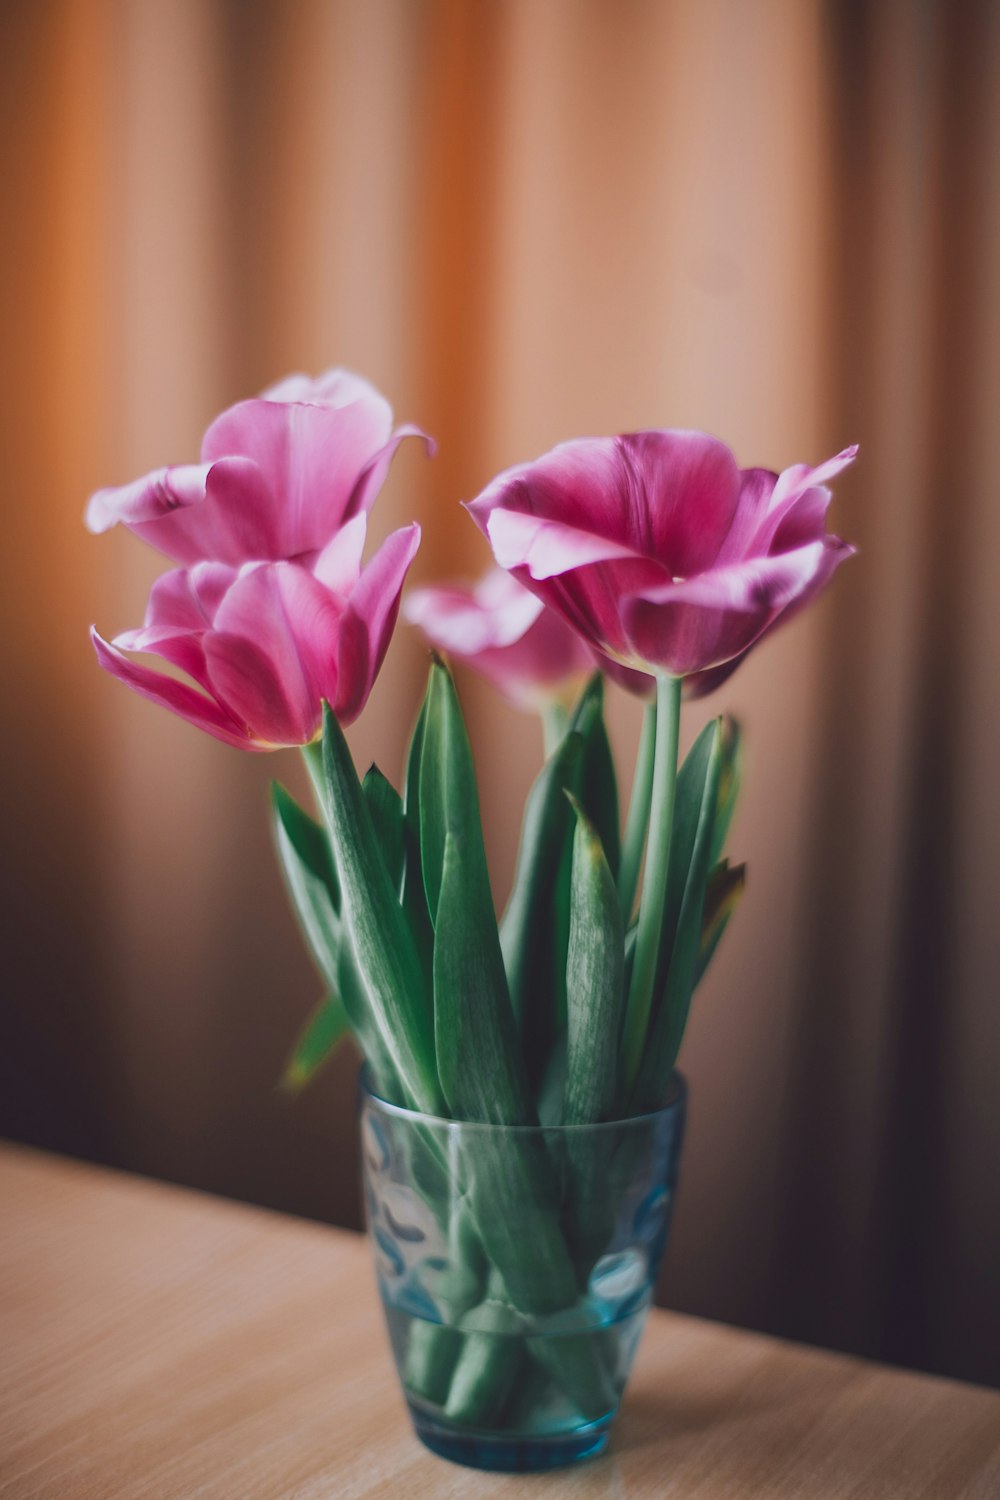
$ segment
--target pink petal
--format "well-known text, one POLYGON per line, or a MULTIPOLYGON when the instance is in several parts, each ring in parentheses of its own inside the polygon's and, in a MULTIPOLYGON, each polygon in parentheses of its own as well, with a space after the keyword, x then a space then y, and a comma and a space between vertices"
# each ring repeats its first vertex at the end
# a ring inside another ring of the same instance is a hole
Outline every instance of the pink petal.
POLYGON ((758 552, 788 550, 820 537, 824 534, 826 513, 832 497, 824 482, 833 478, 852 463, 858 452, 858 445, 852 445, 834 457, 813 468, 805 465, 795 465, 785 470, 777 477, 770 503, 753 542, 753 551, 758 552))
POLYGON ((496 567, 473 587, 454 586, 423 589, 410 594, 403 606, 408 619, 419 626, 435 646, 480 672, 517 707, 539 709, 555 695, 564 694, 595 665, 593 654, 581 637, 507 573, 496 567))
POLYGON ((229 564, 205 560, 186 570, 192 594, 203 617, 213 624, 220 604, 239 575, 240 569, 229 564))
POLYGON ((403 583, 420 543, 420 526, 414 523, 389 535, 364 570, 348 603, 341 623, 339 657, 340 678, 335 698, 331 696, 332 704, 342 722, 349 723, 361 712, 383 661, 396 622, 403 583))
POLYGON ((740 472, 730 449, 720 441, 702 432, 683 430, 648 430, 624 436, 619 441, 628 470, 629 536, 633 550, 659 560, 673 576, 684 576, 701 571, 714 563, 733 520, 740 493, 740 472))
POLYGON ((625 544, 564 523, 514 511, 497 509, 488 514, 486 529, 497 563, 505 569, 524 568, 536 582, 548 579, 584 565, 612 559, 635 559, 636 553, 625 544))
POLYGON ((476 584, 472 592, 477 608, 492 620, 494 644, 505 645, 520 639, 539 617, 544 607, 536 596, 520 585, 510 573, 499 567, 492 567, 476 584))
POLYGON ((245 728, 237 722, 214 700, 187 684, 168 677, 127 658, 114 646, 105 641, 92 626, 91 636, 100 665, 143 697, 174 712, 187 721, 225 743, 242 749, 255 750, 267 748, 254 742, 245 728))
POLYGON ((309 569, 290 563, 277 563, 272 569, 290 634, 308 685, 311 700, 315 710, 317 729, 321 720, 322 699, 333 701, 337 693, 339 676, 338 659, 341 624, 345 611, 345 601, 332 592, 309 569))
POLYGON ((211 558, 228 563, 289 558, 322 550, 343 520, 371 507, 399 442, 420 430, 408 426, 391 432, 392 414, 387 402, 369 383, 346 371, 332 370, 314 380, 294 375, 271 389, 267 399, 242 402, 224 412, 210 426, 202 443, 202 463, 159 469, 123 487, 98 491, 89 502, 86 518, 90 530, 103 531, 120 521, 174 560, 187 564, 211 558))
POLYGON ((165 627, 145 627, 141 629, 122 632, 115 636, 112 644, 123 651, 153 654, 177 667, 208 693, 212 691, 208 682, 202 636, 185 633, 165 627))
POLYGON ((347 595, 352 591, 359 578, 367 528, 367 515, 360 513, 344 524, 310 564, 311 570, 327 589, 338 595, 347 595))
POLYGON ((634 696, 647 699, 655 693, 656 685, 656 678, 650 674, 628 667, 599 651, 593 650, 594 662, 600 670, 620 687, 634 696))
POLYGON ((175 569, 157 578, 152 586, 145 616, 145 626, 170 627, 192 631, 202 631, 210 627, 214 620, 216 609, 238 575, 238 570, 229 564, 213 563, 199 563, 190 569, 175 569))
POLYGON ((713 569, 687 579, 679 579, 643 591, 642 603, 689 604, 707 608, 752 613, 762 607, 783 607, 813 576, 823 554, 823 543, 819 540, 793 552, 767 557, 751 557, 730 565, 713 569))
POLYGON ((534 580, 526 568, 517 569, 514 576, 564 619, 566 624, 598 651, 621 661, 631 660, 631 647, 622 618, 622 602, 649 589, 662 586, 665 581, 665 571, 660 564, 646 559, 629 557, 578 567, 544 580, 534 580))
POLYGON ((337 681, 336 657, 341 605, 305 568, 285 562, 245 566, 218 608, 213 629, 204 639, 206 666, 213 691, 230 710, 251 725, 257 738, 273 744, 298 745, 313 739, 320 721, 322 697, 334 694, 337 681))
MULTIPOLYGON (((784 625, 796 617, 825 586, 840 563, 856 552, 855 548, 833 536, 825 538, 823 558, 812 579, 801 592, 780 612, 770 626, 784 625)), ((717 689, 731 676, 751 649, 762 639, 762 632, 747 648, 721 665, 690 675, 685 682, 685 695, 692 699, 704 697, 717 689)))
POLYGON ((114 645, 126 651, 155 653, 182 669, 200 686, 209 691, 202 640, 205 632, 211 627, 218 604, 237 576, 237 570, 224 564, 202 563, 191 569, 175 569, 157 579, 152 586, 143 627, 121 633, 114 638, 114 645))
POLYGON ((235 456, 210 464, 157 471, 167 476, 162 483, 148 485, 145 491, 119 507, 118 517, 140 538, 181 563, 190 564, 210 558, 236 565, 248 559, 273 556, 280 543, 275 501, 257 464, 251 459, 235 456), (184 478, 184 488, 178 483, 178 474, 184 478))
POLYGON ((835 538, 828 538, 792 552, 765 558, 756 558, 653 590, 624 602, 623 615, 635 658, 679 677, 715 667, 746 651, 789 606, 809 591, 809 598, 825 583, 838 564, 854 550, 835 538))
POLYGON ((751 553, 766 552, 767 548, 754 546, 754 539, 767 510, 777 477, 773 471, 759 468, 741 470, 739 495, 730 526, 714 561, 713 566, 723 566, 739 561, 751 553))
POLYGON ((294 402, 341 407, 360 401, 381 402, 385 408, 387 431, 391 424, 391 410, 385 400, 371 383, 353 372, 340 367, 332 367, 315 378, 302 373, 292 374, 273 384, 263 391, 259 399, 274 402, 294 402))
POLYGON ((288 557, 320 550, 349 515, 354 491, 363 472, 389 439, 390 410, 382 398, 371 396, 340 406, 254 400, 242 402, 217 417, 205 434, 201 452, 204 460, 220 459, 235 453, 251 457, 259 466, 275 501, 275 539, 267 557, 288 557))
POLYGON ((157 520, 203 501, 210 464, 169 466, 157 469, 123 486, 101 489, 91 496, 86 509, 85 522, 91 533, 101 533, 120 523, 132 527, 157 520))
MULTIPOLYGON (((604 553, 599 556, 632 554, 658 560, 671 576, 699 570, 714 561, 733 516, 739 492, 739 471, 728 447, 705 434, 680 430, 649 430, 615 438, 578 440, 560 445, 534 462, 516 467, 498 476, 468 508, 482 528, 492 537, 489 522, 504 513, 524 513, 621 547, 622 554, 604 553)), ((562 567, 555 549, 541 565, 548 571, 542 576, 533 565, 531 572, 537 578, 601 557, 570 551, 562 567)))
POLYGON ((621 457, 615 438, 581 439, 559 445, 535 462, 515 466, 497 476, 475 501, 467 503, 467 509, 487 536, 491 516, 515 512, 563 523, 573 529, 627 545, 627 516, 622 504, 624 487, 621 457))
POLYGON ((234 712, 252 714, 253 734, 271 748, 306 744, 315 736, 319 716, 312 714, 304 685, 291 683, 275 661, 274 652, 247 638, 215 632, 205 640, 206 667, 214 688, 234 712))
POLYGON ((853 443, 833 457, 814 467, 806 465, 794 465, 781 472, 776 486, 775 503, 781 503, 787 494, 795 491, 799 492, 807 487, 825 484, 837 476, 855 460, 859 451, 859 445, 853 443))
POLYGON ((555 693, 565 696, 573 691, 582 678, 593 672, 595 665, 593 653, 579 635, 567 626, 554 611, 543 608, 536 620, 522 636, 510 645, 487 649, 470 659, 475 667, 489 677, 508 698, 520 706, 538 708, 555 693))
POLYGON ((405 618, 424 632, 432 643, 440 649, 467 660, 490 647, 506 648, 520 640, 543 612, 544 604, 503 570, 496 567, 473 587, 456 585, 432 587, 412 591, 402 605, 405 618))

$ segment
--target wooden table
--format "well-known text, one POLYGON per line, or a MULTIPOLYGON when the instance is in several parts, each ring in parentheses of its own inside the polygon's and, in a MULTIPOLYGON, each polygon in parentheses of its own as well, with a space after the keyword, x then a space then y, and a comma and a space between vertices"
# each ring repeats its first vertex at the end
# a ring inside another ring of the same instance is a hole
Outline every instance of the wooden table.
POLYGON ((0 1147, 0 1497, 6 1500, 336 1500, 515 1496, 779 1500, 907 1500, 1000 1497, 1000 1395, 962 1384, 913 1376, 665 1312, 652 1314, 609 1456, 549 1477, 485 1475, 451 1466, 424 1452, 411 1433, 389 1357, 366 1246, 358 1236, 18 1148, 0 1147))

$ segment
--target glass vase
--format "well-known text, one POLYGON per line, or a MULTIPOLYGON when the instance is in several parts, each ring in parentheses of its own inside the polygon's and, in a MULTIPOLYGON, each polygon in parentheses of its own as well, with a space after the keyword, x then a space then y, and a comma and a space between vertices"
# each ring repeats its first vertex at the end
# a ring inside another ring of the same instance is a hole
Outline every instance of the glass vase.
POLYGON ((646 1319, 670 1223, 683 1133, 686 1092, 681 1076, 674 1074, 665 1107, 653 1113, 597 1125, 512 1127, 451 1121, 405 1110, 361 1087, 361 1148, 367 1219, 393 1355, 417 1435, 436 1454, 459 1463, 488 1470, 523 1471, 558 1467, 597 1455, 605 1449, 646 1319))

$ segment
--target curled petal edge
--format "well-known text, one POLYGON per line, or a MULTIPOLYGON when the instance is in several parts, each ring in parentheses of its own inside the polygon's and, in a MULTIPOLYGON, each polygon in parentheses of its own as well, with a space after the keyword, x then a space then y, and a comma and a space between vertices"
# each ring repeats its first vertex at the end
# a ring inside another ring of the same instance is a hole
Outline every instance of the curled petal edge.
POLYGON ((90 634, 99 663, 103 668, 149 701, 168 709, 191 724, 230 746, 246 750, 261 751, 271 747, 254 740, 212 699, 194 687, 131 660, 120 650, 102 638, 93 625, 90 634))

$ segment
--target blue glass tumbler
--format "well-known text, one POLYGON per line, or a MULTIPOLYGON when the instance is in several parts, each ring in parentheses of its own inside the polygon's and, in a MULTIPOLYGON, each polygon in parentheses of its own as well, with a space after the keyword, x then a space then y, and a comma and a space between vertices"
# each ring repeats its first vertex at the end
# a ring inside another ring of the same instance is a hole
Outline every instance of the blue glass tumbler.
POLYGON ((361 1087, 361 1148, 367 1219, 393 1354, 417 1435, 434 1453, 461 1464, 496 1471, 544 1470, 594 1456, 605 1450, 646 1319, 670 1224, 684 1127, 686 1088, 675 1073, 663 1109, 598 1125, 508 1127, 446 1120, 403 1109, 361 1087))

